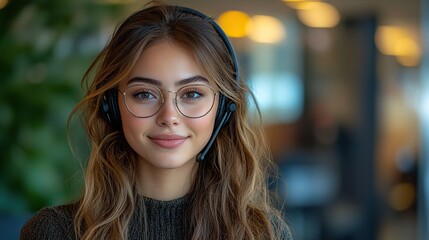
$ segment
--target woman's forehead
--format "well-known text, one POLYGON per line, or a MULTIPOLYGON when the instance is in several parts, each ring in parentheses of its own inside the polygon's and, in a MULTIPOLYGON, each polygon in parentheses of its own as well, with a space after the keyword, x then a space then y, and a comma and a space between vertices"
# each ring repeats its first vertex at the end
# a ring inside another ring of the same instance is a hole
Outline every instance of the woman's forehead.
POLYGON ((127 85, 139 82, 149 83, 154 85, 161 86, 165 85, 172 86, 177 86, 187 84, 194 82, 210 82, 210 77, 208 77, 206 71, 196 59, 194 55, 186 49, 170 41, 161 41, 143 50, 139 55, 134 65, 131 69, 129 75, 121 85, 127 85))

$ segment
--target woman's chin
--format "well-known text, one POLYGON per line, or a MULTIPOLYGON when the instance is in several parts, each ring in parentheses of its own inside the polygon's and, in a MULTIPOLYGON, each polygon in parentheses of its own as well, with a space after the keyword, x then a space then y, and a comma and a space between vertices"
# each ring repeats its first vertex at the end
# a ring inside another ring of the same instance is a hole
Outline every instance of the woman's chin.
POLYGON ((185 158, 187 159, 181 158, 179 159, 176 154, 176 156, 165 156, 149 159, 151 160, 141 159, 140 160, 145 166, 149 166, 154 169, 160 169, 158 170, 165 169, 165 170, 174 169, 187 168, 192 166, 196 164, 196 159, 195 157, 189 158, 185 158))

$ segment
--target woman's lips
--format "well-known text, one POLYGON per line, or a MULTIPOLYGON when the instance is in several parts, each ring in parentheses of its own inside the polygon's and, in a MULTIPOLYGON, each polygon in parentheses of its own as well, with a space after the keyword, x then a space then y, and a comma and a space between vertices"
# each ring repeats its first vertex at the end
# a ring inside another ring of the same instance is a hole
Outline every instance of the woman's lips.
POLYGON ((179 146, 188 139, 186 137, 178 135, 157 135, 155 136, 150 136, 149 139, 157 145, 163 148, 175 148, 179 146))

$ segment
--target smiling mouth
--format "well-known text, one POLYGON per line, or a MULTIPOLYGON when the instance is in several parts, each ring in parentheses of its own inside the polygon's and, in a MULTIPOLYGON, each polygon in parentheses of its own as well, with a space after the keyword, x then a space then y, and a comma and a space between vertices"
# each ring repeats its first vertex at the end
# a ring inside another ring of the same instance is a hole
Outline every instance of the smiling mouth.
POLYGON ((166 137, 149 137, 150 140, 160 147, 164 148, 168 148, 170 149, 178 147, 187 140, 187 137, 175 136, 168 136, 166 137))

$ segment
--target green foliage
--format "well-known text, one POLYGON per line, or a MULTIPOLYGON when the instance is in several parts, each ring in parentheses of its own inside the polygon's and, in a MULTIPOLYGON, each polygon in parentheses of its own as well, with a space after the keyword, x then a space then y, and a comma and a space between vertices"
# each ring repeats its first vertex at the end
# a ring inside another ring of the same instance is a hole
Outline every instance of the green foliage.
POLYGON ((82 177, 80 165, 84 165, 89 150, 83 132, 78 124, 73 124, 69 130, 77 142, 77 148, 81 151, 79 159, 75 159, 69 148, 66 127, 67 119, 71 110, 83 95, 80 85, 80 80, 91 62, 104 45, 121 14, 122 8, 118 5, 106 5, 95 1, 73 0, 53 0, 25 1, 15 0, 10 2, 4 9, 0 9, 0 179, 0 213, 13 213, 35 211, 44 206, 59 204, 75 199, 81 191, 82 177))

